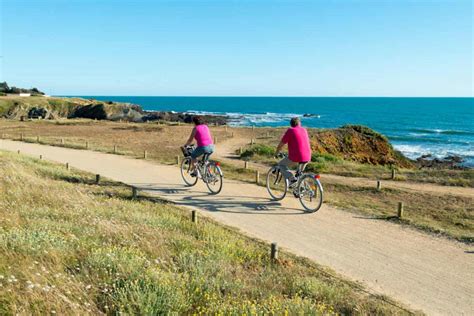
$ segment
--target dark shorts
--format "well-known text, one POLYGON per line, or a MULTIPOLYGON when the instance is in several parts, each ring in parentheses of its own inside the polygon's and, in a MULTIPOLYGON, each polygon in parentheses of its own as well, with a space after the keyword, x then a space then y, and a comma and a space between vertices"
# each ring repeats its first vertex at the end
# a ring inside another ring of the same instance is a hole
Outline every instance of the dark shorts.
POLYGON ((207 145, 209 146, 205 146, 197 147, 191 154, 191 158, 195 159, 205 154, 212 154, 214 151, 214 145, 207 145))

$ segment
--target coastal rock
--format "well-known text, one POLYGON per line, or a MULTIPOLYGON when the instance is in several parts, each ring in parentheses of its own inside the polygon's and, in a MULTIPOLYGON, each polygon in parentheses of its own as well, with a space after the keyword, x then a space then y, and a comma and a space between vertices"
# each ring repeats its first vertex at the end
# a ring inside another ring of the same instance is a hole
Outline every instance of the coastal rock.
POLYGON ((44 108, 32 107, 28 112, 28 118, 31 119, 47 119, 49 118, 51 114, 50 111, 44 108))
POLYGON ((319 153, 327 153, 346 160, 350 160, 368 164, 379 165, 388 165, 393 164, 402 167, 413 167, 413 162, 394 149, 386 137, 367 127, 358 125, 347 125, 340 128, 334 129, 326 129, 318 131, 311 139, 312 148, 319 153))
POLYGON ((432 155, 423 155, 416 159, 416 164, 419 169, 464 169, 463 163, 464 161, 462 157, 454 155, 450 155, 446 157, 442 158, 433 157, 432 155))
MULTIPOLYGON (((173 122, 192 123, 192 119, 194 115, 189 113, 182 113, 167 111, 147 111, 145 115, 142 117, 142 121, 146 122, 149 121, 164 121, 173 122)), ((203 117, 204 121, 210 124, 224 125, 227 124, 228 118, 224 116, 206 115, 200 115, 203 117)))

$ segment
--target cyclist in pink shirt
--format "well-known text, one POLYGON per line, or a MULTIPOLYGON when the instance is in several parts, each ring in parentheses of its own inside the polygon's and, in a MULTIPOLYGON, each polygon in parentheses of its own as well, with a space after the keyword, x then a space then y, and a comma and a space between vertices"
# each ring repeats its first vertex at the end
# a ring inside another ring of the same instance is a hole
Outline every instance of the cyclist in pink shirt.
POLYGON ((194 116, 193 119, 195 126, 192 131, 189 138, 184 146, 188 146, 192 144, 195 139, 198 147, 191 153, 191 175, 196 176, 195 166, 196 167, 197 158, 205 154, 212 154, 214 151, 214 146, 212 138, 210 131, 208 127, 200 116, 194 116))
POLYGON ((290 183, 290 185, 294 184, 297 182, 295 177, 289 168, 297 164, 300 171, 304 170, 306 165, 311 159, 311 148, 307 130, 301 126, 301 120, 297 117, 293 117, 290 122, 290 127, 283 136, 276 150, 276 157, 280 152, 286 143, 288 146, 288 157, 283 158, 279 163, 280 168, 283 175, 290 183))

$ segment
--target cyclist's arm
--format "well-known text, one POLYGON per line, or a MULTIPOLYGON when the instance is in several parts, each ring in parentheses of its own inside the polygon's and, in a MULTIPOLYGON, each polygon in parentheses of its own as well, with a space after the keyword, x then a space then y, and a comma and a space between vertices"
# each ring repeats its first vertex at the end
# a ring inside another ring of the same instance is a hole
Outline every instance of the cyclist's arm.
POLYGON ((194 139, 195 133, 196 133, 196 129, 194 127, 187 141, 184 146, 188 146, 191 145, 194 139))
POLYGON ((275 154, 275 156, 279 156, 278 155, 281 151, 284 146, 288 143, 289 137, 288 132, 289 134, 289 130, 287 130, 281 139, 281 140, 278 146, 277 147, 275 154))
POLYGON ((279 145, 277 147, 275 154, 276 157, 280 152, 284 146, 286 144, 282 141, 280 141, 279 145))

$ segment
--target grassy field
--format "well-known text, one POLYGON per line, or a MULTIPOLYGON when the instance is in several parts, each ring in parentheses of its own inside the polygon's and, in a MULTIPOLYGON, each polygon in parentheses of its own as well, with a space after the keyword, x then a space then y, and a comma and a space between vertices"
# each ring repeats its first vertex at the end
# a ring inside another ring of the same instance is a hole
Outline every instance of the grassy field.
POLYGON ((270 262, 268 245, 251 239, 205 218, 200 218, 197 224, 190 222, 189 211, 144 196, 136 200, 130 199, 130 189, 117 183, 104 181, 96 186, 92 175, 58 166, 41 160, 0 152, 0 311, 1 315, 30 314, 159 314, 163 313, 192 314, 355 314, 408 314, 406 310, 398 308, 386 298, 369 295, 358 285, 344 280, 314 263, 283 252, 276 263, 270 262))

